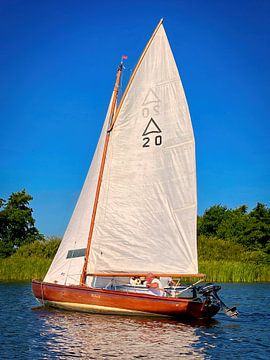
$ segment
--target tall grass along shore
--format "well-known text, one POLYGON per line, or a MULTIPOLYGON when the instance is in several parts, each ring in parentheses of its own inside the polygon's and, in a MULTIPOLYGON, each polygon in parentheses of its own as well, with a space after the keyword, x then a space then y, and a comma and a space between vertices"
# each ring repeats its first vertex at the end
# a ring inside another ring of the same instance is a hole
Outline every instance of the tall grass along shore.
MULTIPOLYGON (((270 282, 270 270, 269 255, 257 250, 253 251, 247 250, 241 245, 211 237, 200 236, 198 240, 199 266, 199 272, 207 274, 206 281, 225 282, 270 282)), ((43 279, 47 271, 59 245, 61 239, 53 238, 45 241, 36 241, 28 245, 21 246, 15 254, 5 259, 0 259, 0 281, 28 281, 34 278, 39 279, 43 279)))

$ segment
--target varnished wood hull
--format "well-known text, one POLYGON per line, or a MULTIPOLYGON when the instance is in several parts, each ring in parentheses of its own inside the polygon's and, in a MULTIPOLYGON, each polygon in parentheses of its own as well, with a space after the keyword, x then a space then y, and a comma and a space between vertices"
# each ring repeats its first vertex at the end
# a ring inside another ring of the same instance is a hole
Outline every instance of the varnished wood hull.
POLYGON ((157 316, 166 316, 186 318, 194 318, 198 319, 205 318, 210 318, 216 314, 219 310, 218 306, 206 304, 205 302, 196 302, 191 299, 162 297, 151 295, 128 292, 76 286, 68 286, 48 283, 32 280, 32 290, 35 296, 42 304, 63 309, 95 313, 112 314, 140 315, 157 316))

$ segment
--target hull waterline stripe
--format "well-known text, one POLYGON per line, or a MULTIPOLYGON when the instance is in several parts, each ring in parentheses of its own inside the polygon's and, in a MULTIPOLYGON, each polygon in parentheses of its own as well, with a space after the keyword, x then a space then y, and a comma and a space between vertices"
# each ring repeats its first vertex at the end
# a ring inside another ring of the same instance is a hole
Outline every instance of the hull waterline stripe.
POLYGON ((106 314, 104 313, 116 314, 141 315, 165 317, 169 317, 169 315, 147 312, 132 310, 118 308, 103 306, 78 303, 62 302, 54 301, 50 301, 46 300, 44 305, 46 305, 59 308, 73 310, 80 310, 86 312, 101 313, 106 314))

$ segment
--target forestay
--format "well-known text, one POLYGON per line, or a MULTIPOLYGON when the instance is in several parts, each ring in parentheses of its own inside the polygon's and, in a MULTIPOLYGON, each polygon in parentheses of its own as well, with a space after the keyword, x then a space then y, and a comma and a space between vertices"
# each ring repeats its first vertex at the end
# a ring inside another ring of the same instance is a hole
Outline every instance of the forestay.
MULTIPOLYGON (((194 137, 188 107, 178 71, 163 26, 160 25, 138 68, 123 101, 114 126, 111 132, 97 210, 88 266, 88 273, 110 273, 119 272, 140 273, 149 271, 159 273, 194 274, 198 273, 197 258, 196 231, 197 201, 196 196, 196 179, 194 137)), ((86 215, 81 208, 81 221, 90 222, 90 207, 88 203, 86 215)))

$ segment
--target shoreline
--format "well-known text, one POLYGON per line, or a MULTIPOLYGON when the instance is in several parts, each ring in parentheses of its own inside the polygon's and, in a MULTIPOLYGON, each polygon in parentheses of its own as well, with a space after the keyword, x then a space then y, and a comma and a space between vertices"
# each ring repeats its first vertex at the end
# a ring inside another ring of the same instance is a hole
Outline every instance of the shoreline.
MULTIPOLYGON (((199 260, 199 272, 207 274, 205 282, 234 283, 259 283, 263 282, 266 283, 270 282, 270 264, 265 263, 243 262, 239 261, 217 260, 212 261, 208 260, 199 260)), ((0 282, 23 282, 30 281, 33 279, 43 279, 53 259, 44 259, 36 257, 19 258, 17 257, 10 257, 5 259, 0 259, 0 282)))

